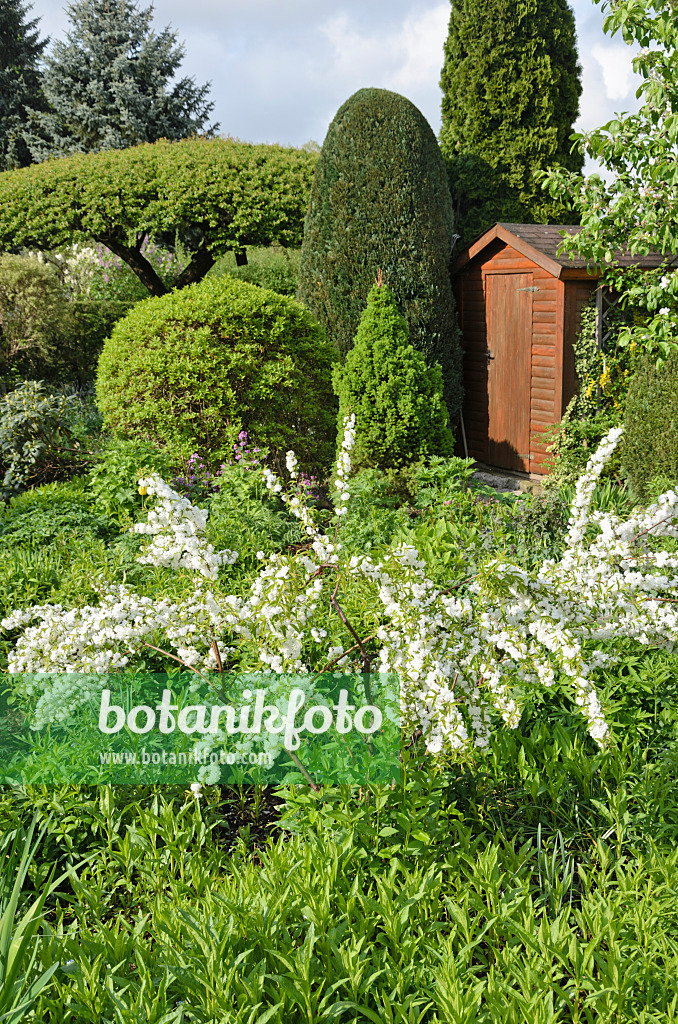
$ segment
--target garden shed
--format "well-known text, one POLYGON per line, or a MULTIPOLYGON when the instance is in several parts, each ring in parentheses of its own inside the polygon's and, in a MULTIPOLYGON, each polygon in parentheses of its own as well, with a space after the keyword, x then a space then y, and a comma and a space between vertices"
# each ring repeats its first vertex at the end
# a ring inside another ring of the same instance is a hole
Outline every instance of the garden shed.
MULTIPOLYGON (((542 430, 559 422, 577 387, 573 346, 578 332, 581 312, 597 288, 598 270, 590 270, 585 260, 556 255, 562 240, 561 232, 578 233, 577 226, 496 223, 453 262, 452 272, 464 354, 464 385, 463 426, 468 455, 493 467, 543 474, 550 458, 542 430)), ((656 267, 666 259, 657 253, 645 257, 618 255, 618 261, 656 267)), ((598 290, 599 320, 602 325, 606 297, 598 290)))

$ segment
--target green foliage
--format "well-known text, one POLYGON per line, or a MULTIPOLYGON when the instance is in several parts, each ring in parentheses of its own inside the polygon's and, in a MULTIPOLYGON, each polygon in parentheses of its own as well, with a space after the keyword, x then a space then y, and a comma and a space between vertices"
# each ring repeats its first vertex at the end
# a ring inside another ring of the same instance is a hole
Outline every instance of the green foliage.
MULTIPOLYGON (((601 412, 586 419, 574 419, 568 407, 559 424, 544 434, 549 442, 548 450, 556 457, 544 483, 544 488, 548 491, 567 485, 575 484, 602 440, 611 428, 619 424, 619 413, 601 412)), ((618 478, 620 463, 619 451, 615 450, 610 459, 603 468, 601 478, 618 478)))
POLYGON ((662 370, 658 370, 653 360, 647 357, 642 361, 631 382, 627 396, 624 418, 625 432, 620 445, 621 463, 636 496, 641 500, 648 500, 654 478, 661 477, 673 487, 678 483, 678 351, 673 350, 662 370))
POLYGON ((340 541, 344 550, 357 555, 368 553, 373 559, 386 549, 396 535, 408 522, 408 509, 401 504, 400 496, 394 493, 393 476, 375 469, 363 469, 350 479, 351 501, 340 528, 340 541))
POLYGON ((305 224, 299 278, 298 297, 316 317, 343 356, 350 350, 367 297, 379 268, 408 323, 411 344, 424 355, 429 366, 438 361, 442 369, 445 400, 453 422, 461 406, 461 353, 448 265, 455 223, 444 163, 431 128, 417 108, 401 95, 380 89, 361 89, 343 104, 330 125, 315 172, 305 224))
POLYGON ((174 461, 171 454, 149 441, 119 438, 108 438, 102 448, 97 461, 88 474, 88 488, 95 508, 106 515, 128 520, 132 513, 140 511, 143 497, 139 493, 137 480, 155 472, 168 477, 174 461))
POLYGON ((335 369, 334 386, 339 399, 339 426, 348 413, 356 414, 355 445, 351 454, 352 466, 358 469, 400 467, 430 455, 450 455, 455 443, 448 425, 448 414, 443 398, 442 373, 439 364, 427 367, 423 354, 410 345, 407 321, 399 312, 392 291, 378 283, 371 290, 357 330, 355 342, 343 365, 335 369))
POLYGON ((30 154, 22 137, 22 131, 26 118, 26 107, 44 106, 41 87, 41 78, 38 62, 48 41, 39 39, 38 18, 27 22, 26 17, 31 5, 18 0, 0 0, 0 171, 19 166, 24 166, 31 162, 30 154))
POLYGON ((0 247, 52 250, 80 241, 102 243, 129 265, 150 292, 160 296, 168 290, 161 276, 143 251, 145 237, 179 237, 190 261, 176 279, 177 288, 201 279, 219 256, 230 250, 241 252, 246 246, 301 245, 303 219, 317 154, 275 145, 251 145, 230 139, 197 138, 173 142, 163 141, 117 150, 71 156, 0 175, 0 247))
POLYGON ((105 516, 92 509, 92 499, 83 477, 64 483, 52 483, 33 488, 13 498, 4 508, 0 508, 0 546, 9 547, 20 545, 37 547, 57 541, 61 543, 76 535, 85 535, 107 537, 113 532, 111 521, 105 516))
POLYGON ((57 342, 56 349, 46 364, 38 365, 34 371, 51 380, 68 382, 77 386, 91 386, 95 380, 98 363, 105 341, 110 335, 116 323, 132 308, 129 301, 77 299, 69 303, 67 311, 68 316, 57 342))
POLYGON ((82 452, 70 424, 70 407, 75 403, 75 396, 51 391, 42 381, 27 381, 0 399, 0 467, 4 472, 0 493, 5 498, 31 485, 62 478, 83 469, 82 452))
POLYGON ((582 71, 577 61, 574 13, 565 0, 453 0, 440 85, 443 91, 441 147, 448 165, 451 190, 457 212, 457 226, 463 247, 498 221, 518 223, 569 223, 564 202, 546 197, 534 179, 534 172, 557 165, 579 173, 584 162, 578 153, 572 154, 569 138, 578 113, 582 71))
MULTIPOLYGON (((619 424, 634 365, 634 346, 625 350, 618 345, 619 336, 639 313, 617 306, 609 311, 605 319, 605 339, 603 349, 598 351, 596 333, 596 309, 594 301, 582 309, 580 329, 574 344, 575 366, 578 389, 559 423, 549 432, 550 442, 549 450, 557 457, 543 485, 549 491, 574 484, 599 443, 611 427, 619 424)), ((618 478, 620 466, 620 453, 616 452, 603 471, 603 479, 618 478)))
POLYGON ((236 466, 226 466, 219 480, 219 491, 210 498, 208 505, 209 510, 208 531, 210 541, 217 550, 229 549, 238 551, 239 557, 235 567, 236 572, 256 572, 261 568, 257 553, 263 549, 267 551, 283 551, 291 545, 298 544, 306 539, 302 534, 297 520, 292 517, 277 496, 269 494, 261 473, 236 466))
MULTIPOLYGON (((180 787, 0 787, 0 857, 5 897, 12 891, 32 822, 40 834, 9 917, 17 924, 32 910, 29 942, 8 947, 26 987, 58 964, 27 1017, 47 1024, 134 1021, 194 1024, 365 1020, 390 1024, 589 1024, 653 1024, 676 1019, 678 843, 678 653, 651 649, 611 636, 608 649, 620 659, 595 668, 595 681, 612 728, 611 743, 598 749, 556 686, 532 697, 519 729, 493 731, 488 749, 436 757, 426 755, 415 735, 404 739, 398 786, 290 787, 274 794, 259 787, 206 787, 198 800, 180 787)), ((402 528, 416 531, 442 584, 455 597, 469 596, 464 586, 476 560, 489 552, 524 566, 558 554, 566 524, 566 506, 560 497, 489 496, 474 489, 465 460, 431 459, 408 470, 416 508, 399 508, 392 478, 368 469, 352 480, 360 506, 341 522, 340 543, 378 547, 402 528)), ((129 569, 118 539, 107 543, 88 532, 83 537, 46 534, 22 546, 0 544, 0 609, 39 599, 73 605, 90 598, 87 577, 129 569)), ((228 469, 221 492, 209 499, 211 540, 241 543, 253 568, 255 545, 288 544, 289 517, 253 471, 228 469)), ((35 489, 11 501, 1 524, 17 530, 52 511, 81 508, 84 521, 92 487, 83 480, 35 489)), ((138 565, 140 593, 172 593, 168 575, 138 565)), ((608 483, 597 490, 596 505, 614 508, 627 499, 608 483)))
POLYGON ((130 301, 116 301, 104 296, 100 298, 76 297, 70 300, 58 269, 52 262, 44 262, 32 256, 2 255, 0 259, 0 371, 6 380, 11 374, 27 377, 82 386, 92 382, 104 340, 109 335, 114 324, 130 307, 130 301))
POLYGON ((182 139, 202 131, 214 104, 206 101, 210 86, 197 87, 193 78, 174 79, 185 52, 169 27, 157 32, 152 29, 152 7, 140 9, 128 0, 113 4, 106 0, 73 0, 66 9, 71 26, 66 42, 56 41, 45 61, 42 85, 49 110, 30 110, 26 141, 36 162, 81 152, 124 148, 144 142, 182 139))
POLYGON ((0 255, 0 368, 6 371, 21 359, 32 361, 39 359, 46 361, 51 357, 57 339, 63 328, 66 317, 66 297, 55 270, 36 259, 10 255, 0 255))
POLYGON ((213 459, 229 459, 234 438, 244 428, 253 442, 280 454, 293 446, 307 469, 328 467, 332 457, 335 411, 330 380, 333 351, 308 312, 291 299, 224 276, 137 305, 114 329, 101 356, 97 385, 98 401, 106 423, 117 435, 152 440, 166 446, 171 456, 181 460, 198 451, 213 459))
POLYGON ((628 46, 638 47, 632 59, 633 69, 640 77, 639 96, 642 101, 638 112, 619 115, 600 127, 574 137, 582 154, 599 163, 606 171, 605 177, 592 173, 584 181, 556 166, 543 176, 552 196, 567 200, 582 223, 582 231, 562 245, 565 252, 577 252, 580 258, 602 267, 601 280, 612 287, 630 307, 647 309, 651 315, 629 326, 620 334, 619 344, 624 347, 634 342, 661 363, 675 344, 678 321, 678 275, 672 272, 671 259, 678 250, 678 221, 675 215, 675 177, 676 117, 678 113, 678 25, 672 3, 661 0, 595 0, 608 10, 603 29, 612 35, 619 33, 628 46), (667 263, 652 270, 619 258, 622 253, 640 257, 652 251, 666 255, 667 263))
POLYGON ((28 1017, 33 1005, 60 965, 57 961, 39 973, 36 969, 38 950, 36 939, 47 897, 55 887, 50 876, 48 885, 19 919, 18 913, 23 887, 39 841, 33 842, 36 819, 34 819, 25 836, 17 829, 5 857, 0 875, 0 1019, 10 1024, 17 1024, 28 1017))
POLYGON ((211 273, 212 277, 228 274, 238 279, 293 298, 297 292, 299 273, 300 249, 274 248, 250 248, 247 253, 247 265, 237 266, 234 253, 228 253, 216 264, 211 273))
POLYGON ((415 749, 403 751, 403 777, 398 787, 329 787, 317 793, 299 785, 277 794, 211 787, 198 802, 177 787, 25 787, 0 794, 0 830, 9 836, 36 817, 45 830, 25 878, 26 898, 32 900, 55 862, 58 872, 79 864, 45 902, 50 912, 37 943, 36 969, 62 963, 34 1007, 38 1020, 172 1021, 187 1004, 196 1024, 225 1020, 248 1024, 268 1014, 270 1024, 322 1018, 413 1024, 457 1023, 548 1024, 632 1024, 674 1020, 676 957, 675 890, 678 885, 676 766, 675 654, 648 651, 619 670, 606 669, 609 696, 626 734, 609 752, 597 751, 555 700, 550 703, 550 722, 495 734, 487 751, 475 751, 466 761, 434 766, 415 749), (152 905, 152 920, 137 908, 152 905))

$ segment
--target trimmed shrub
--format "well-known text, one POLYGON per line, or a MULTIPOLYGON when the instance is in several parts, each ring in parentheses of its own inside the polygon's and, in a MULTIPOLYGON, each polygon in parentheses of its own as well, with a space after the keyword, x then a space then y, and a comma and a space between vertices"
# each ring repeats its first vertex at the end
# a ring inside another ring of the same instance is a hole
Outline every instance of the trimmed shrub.
POLYGON ((238 432, 246 429, 252 441, 279 454, 293 447, 308 468, 325 469, 331 462, 334 444, 336 406, 330 381, 334 351, 309 313, 294 300, 225 276, 138 303, 114 328, 103 349, 97 376, 97 399, 106 425, 117 435, 152 440, 168 448, 179 462, 197 451, 206 456, 227 460, 238 432))
POLYGON ((625 432, 620 443, 621 463, 636 497, 643 502, 656 496, 653 481, 661 478, 660 491, 678 483, 678 350, 674 349, 660 370, 650 357, 645 357, 640 363, 631 381, 627 395, 624 420, 625 432))
POLYGON ((276 145, 251 145, 232 139, 193 138, 174 142, 163 141, 96 153, 78 153, 0 175, 0 247, 52 250, 78 242, 101 242, 132 268, 152 295, 163 295, 169 290, 158 271, 131 238, 179 239, 188 262, 174 282, 179 288, 202 279, 218 257, 230 250, 241 252, 247 246, 300 245, 306 205, 317 154, 276 145))
POLYGON ((424 355, 429 366, 438 361, 443 373, 444 397, 453 420, 462 406, 461 352, 448 266, 455 221, 445 165, 434 134, 420 111, 404 96, 382 89, 361 89, 344 103, 331 123, 315 171, 305 223, 297 297, 309 308, 343 356, 351 348, 371 285, 379 268, 408 324, 411 344, 424 355))
POLYGON ((443 396, 442 372, 438 363, 428 368, 422 354, 410 344, 407 322, 399 312, 393 293, 378 282, 369 293, 367 306, 361 318, 354 345, 348 354, 344 366, 335 368, 334 383, 340 404, 339 424, 347 413, 356 414, 355 445, 350 457, 354 469, 375 468, 398 468, 429 455, 451 455, 455 445, 448 423, 449 419, 443 396))

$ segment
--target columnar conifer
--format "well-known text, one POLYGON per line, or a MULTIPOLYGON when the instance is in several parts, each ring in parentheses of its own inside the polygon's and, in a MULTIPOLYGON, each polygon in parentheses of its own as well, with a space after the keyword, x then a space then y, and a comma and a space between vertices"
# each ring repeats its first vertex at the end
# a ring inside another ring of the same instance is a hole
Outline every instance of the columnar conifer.
POLYGON ((574 15, 566 0, 453 0, 441 80, 443 93, 440 144, 448 166, 457 227, 464 245, 498 221, 533 223, 568 223, 571 216, 559 201, 547 197, 533 178, 533 173, 557 165, 577 172, 582 168, 580 152, 572 153, 570 139, 582 89, 577 56, 574 15))

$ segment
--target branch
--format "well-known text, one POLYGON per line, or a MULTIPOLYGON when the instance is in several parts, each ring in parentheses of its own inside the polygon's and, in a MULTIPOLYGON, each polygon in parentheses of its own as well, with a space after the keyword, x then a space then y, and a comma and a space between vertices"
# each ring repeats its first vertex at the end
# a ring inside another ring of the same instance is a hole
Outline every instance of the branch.
POLYGON ((355 640, 363 658, 363 673, 370 674, 371 668, 372 656, 368 655, 363 642, 357 634, 349 622, 339 604, 336 598, 339 585, 338 579, 335 589, 330 599, 331 603, 337 611, 342 621, 355 640))
MULTIPOLYGON (((360 644, 357 643, 336 657, 315 674, 314 678, 325 673, 355 650, 360 648, 360 644)), ((376 634, 373 634, 363 640, 363 645, 375 638, 376 634)))
POLYGON ((198 249, 193 255, 191 260, 181 273, 176 280, 176 288, 182 288, 189 284, 199 281, 204 277, 214 264, 215 260, 211 253, 204 246, 203 242, 198 249))
POLYGON ((321 787, 314 782, 311 776, 294 751, 287 748, 284 748, 290 758, 301 772, 304 777, 313 791, 320 791, 321 787))
POLYGON ((633 537, 629 543, 632 544, 644 535, 648 533, 652 530, 658 526, 670 521, 677 517, 675 512, 670 515, 659 521, 653 524, 633 537))
POLYGON ((200 676, 202 678, 210 685, 210 681, 198 670, 178 657, 166 651, 144 641, 143 645, 176 661, 200 676))
POLYGON ((127 264, 153 296, 161 296, 167 294, 168 290, 154 268, 137 248, 130 247, 124 244, 112 235, 96 235, 95 240, 100 242, 127 264))

